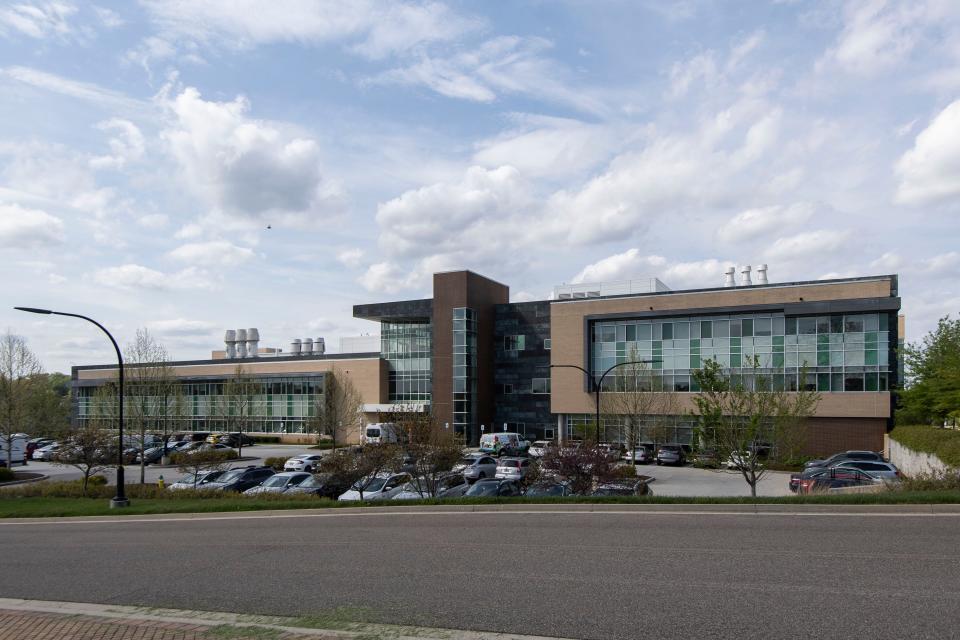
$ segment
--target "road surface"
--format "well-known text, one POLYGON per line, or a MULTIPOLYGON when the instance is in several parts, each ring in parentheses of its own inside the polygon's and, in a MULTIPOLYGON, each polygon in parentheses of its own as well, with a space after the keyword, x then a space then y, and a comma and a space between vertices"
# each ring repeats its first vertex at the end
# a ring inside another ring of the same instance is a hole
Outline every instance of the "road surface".
POLYGON ((0 596, 299 616, 339 609, 370 621, 553 636, 607 639, 646 636, 680 638, 862 637, 866 638, 947 637, 957 633, 960 607, 960 516, 954 515, 735 513, 671 513, 667 511, 546 512, 518 505, 522 512, 437 512, 437 508, 395 513, 329 511, 275 516, 252 513, 213 517, 139 517, 97 522, 0 522, 0 548, 5 549, 0 596))

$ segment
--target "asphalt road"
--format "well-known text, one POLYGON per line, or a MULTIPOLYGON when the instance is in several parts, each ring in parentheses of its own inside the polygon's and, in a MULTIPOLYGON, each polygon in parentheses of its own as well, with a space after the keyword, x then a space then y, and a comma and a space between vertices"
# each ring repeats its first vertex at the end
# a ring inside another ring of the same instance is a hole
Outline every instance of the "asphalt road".
POLYGON ((674 638, 947 638, 960 634, 960 517, 903 515, 792 515, 629 513, 410 513, 395 515, 367 512, 356 515, 326 512, 318 517, 291 514, 279 518, 237 513, 228 519, 198 518, 169 520, 135 517, 119 522, 0 522, 0 547, 5 551, 0 596, 8 597, 308 616, 340 607, 370 621, 594 639, 649 637, 674 638))

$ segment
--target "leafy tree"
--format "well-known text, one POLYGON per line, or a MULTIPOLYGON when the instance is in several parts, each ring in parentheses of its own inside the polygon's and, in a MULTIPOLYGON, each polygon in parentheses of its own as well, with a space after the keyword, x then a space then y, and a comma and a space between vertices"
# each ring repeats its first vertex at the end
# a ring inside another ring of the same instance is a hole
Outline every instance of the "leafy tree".
POLYGON ((904 348, 903 353, 907 374, 906 387, 898 394, 901 407, 897 414, 897 422, 902 423, 933 424, 940 425, 947 421, 960 422, 960 319, 953 320, 948 316, 940 319, 936 328, 925 336, 920 343, 912 343, 904 348))
POLYGON ((579 495, 589 495, 596 485, 610 482, 616 478, 615 463, 608 455, 593 442, 588 440, 579 446, 567 447, 549 446, 541 459, 542 476, 561 478, 568 482, 573 493, 579 495))
POLYGON ((819 401, 819 394, 802 387, 797 391, 789 392, 773 382, 773 378, 760 370, 758 360, 754 357, 751 368, 743 375, 735 377, 728 375, 714 359, 706 361, 703 367, 693 373, 701 391, 694 398, 698 415, 697 438, 705 445, 715 449, 721 458, 735 457, 737 468, 751 489, 751 495, 756 498, 756 486, 767 470, 761 459, 766 449, 771 449, 775 455, 791 455, 797 439, 795 432, 806 418, 812 415, 819 401))
POLYGON ((40 389, 38 379, 43 370, 38 357, 28 348, 25 338, 13 334, 8 330, 0 339, 0 435, 3 439, 7 457, 6 462, 7 468, 11 468, 13 437, 15 433, 26 432, 34 421, 30 409, 40 389))
POLYGON ((403 451, 399 446, 392 444, 367 444, 355 450, 344 449, 333 451, 322 460, 321 465, 322 472, 330 473, 342 479, 351 480, 350 485, 356 488, 362 501, 365 487, 380 474, 398 469, 401 465, 403 460, 403 451))
POLYGON ((42 373, 34 376, 35 386, 27 401, 27 409, 32 425, 29 433, 36 437, 43 436, 61 438, 70 430, 71 404, 71 381, 69 376, 61 373, 42 373))

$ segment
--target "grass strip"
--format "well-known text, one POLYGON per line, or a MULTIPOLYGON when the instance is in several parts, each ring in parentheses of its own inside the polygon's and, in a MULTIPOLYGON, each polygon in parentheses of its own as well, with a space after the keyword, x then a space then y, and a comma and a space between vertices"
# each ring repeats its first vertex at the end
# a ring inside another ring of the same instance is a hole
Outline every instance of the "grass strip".
POLYGON ((960 491, 893 491, 873 494, 843 494, 754 498, 744 497, 672 497, 666 496, 630 497, 508 498, 480 498, 472 499, 359 502, 340 502, 322 499, 264 499, 237 497, 209 498, 136 498, 126 509, 110 509, 107 500, 100 498, 69 498, 47 497, 11 498, 0 499, 0 518, 26 518, 80 516, 126 516, 177 513, 241 512, 246 511, 362 507, 366 508, 389 507, 394 509, 417 505, 548 504, 709 504, 834 505, 952 504, 960 504, 960 491))

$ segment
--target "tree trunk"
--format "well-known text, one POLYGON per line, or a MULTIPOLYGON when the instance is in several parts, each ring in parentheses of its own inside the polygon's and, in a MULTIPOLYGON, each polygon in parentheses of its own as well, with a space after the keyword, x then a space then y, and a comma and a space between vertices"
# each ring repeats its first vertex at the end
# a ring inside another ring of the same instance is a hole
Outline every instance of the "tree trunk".
POLYGON ((238 427, 238 457, 242 457, 243 436, 243 432, 242 427, 238 427))
POLYGON ((82 489, 82 494, 85 498, 88 486, 89 473, 89 469, 84 471, 82 489))

